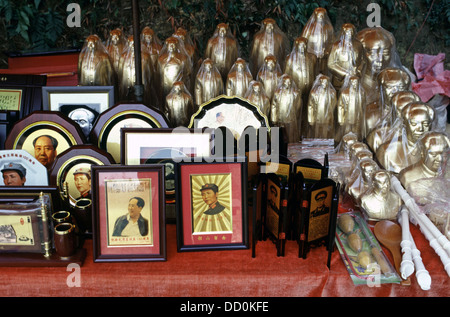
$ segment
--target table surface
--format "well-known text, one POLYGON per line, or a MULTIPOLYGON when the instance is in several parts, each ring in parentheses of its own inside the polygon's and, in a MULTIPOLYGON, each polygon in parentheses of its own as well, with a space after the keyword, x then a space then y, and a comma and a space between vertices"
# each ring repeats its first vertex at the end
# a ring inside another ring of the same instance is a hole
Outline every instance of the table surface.
POLYGON ((431 290, 423 291, 417 283, 415 276, 411 275, 411 284, 407 286, 396 284, 383 284, 373 288, 368 285, 354 285, 337 250, 333 252, 330 270, 326 265, 328 254, 324 247, 312 249, 305 260, 298 258, 298 250, 296 241, 286 241, 286 253, 284 257, 277 257, 275 246, 271 241, 259 241, 256 247, 256 257, 252 258, 251 249, 239 250, 188 252, 177 252, 176 239, 176 225, 167 223, 167 262, 139 262, 93 263, 92 240, 86 240, 84 247, 87 252, 85 261, 79 270, 79 286, 68 286, 67 280, 71 281, 73 270, 66 267, 1 267, 0 272, 0 295, 5 297, 12 296, 27 296, 39 297, 43 296, 84 297, 146 296, 153 297, 334 297, 448 297, 450 293, 450 279, 447 275, 439 258, 418 229, 411 224, 411 232, 420 251, 425 267, 430 273, 432 280, 431 290))

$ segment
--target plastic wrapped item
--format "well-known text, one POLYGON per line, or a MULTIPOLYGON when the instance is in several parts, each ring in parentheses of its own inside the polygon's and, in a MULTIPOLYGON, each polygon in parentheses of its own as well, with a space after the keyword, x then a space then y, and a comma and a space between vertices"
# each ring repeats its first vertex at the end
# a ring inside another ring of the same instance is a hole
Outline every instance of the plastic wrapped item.
POLYGON ((358 76, 351 75, 346 77, 343 86, 339 92, 339 95, 337 103, 337 129, 335 139, 338 142, 345 134, 352 132, 356 134, 358 140, 362 140, 362 122, 365 104, 365 96, 366 94, 358 76))
POLYGON ((382 118, 379 124, 373 129, 369 133, 366 137, 366 141, 369 146, 372 150, 375 153, 379 146, 383 143, 388 141, 397 134, 401 133, 401 129, 403 122, 402 118, 401 113, 404 107, 411 103, 420 101, 419 96, 412 91, 400 91, 395 93, 394 93, 391 99, 391 113, 382 118))
POLYGON ((392 136, 385 142, 379 146, 376 152, 376 157, 381 166, 390 171, 398 173, 403 169, 419 161, 421 157, 421 152, 417 144, 418 140, 427 132, 432 130, 433 122, 435 117, 434 110, 431 106, 421 102, 414 102, 409 104, 403 109, 402 114, 403 124, 401 133, 397 133, 392 136))
POLYGON ((302 103, 301 96, 295 84, 289 75, 284 74, 280 79, 279 84, 274 94, 274 97, 271 105, 270 116, 270 121, 272 125, 286 128, 288 143, 300 142, 300 122, 302 107, 302 103))
POLYGON ((308 39, 308 51, 317 56, 317 71, 323 74, 327 74, 327 62, 331 47, 334 42, 334 29, 330 19, 329 18, 326 9, 320 7, 315 9, 313 13, 302 30, 301 36, 308 39))
POLYGON ((159 96, 163 101, 170 92, 175 81, 183 81, 187 88, 191 87, 191 76, 193 68, 192 61, 185 49, 183 44, 175 37, 168 37, 166 40, 158 58, 157 66, 159 81, 159 96))
MULTIPOLYGON (((134 38, 132 35, 127 38, 127 45, 123 52, 119 63, 118 74, 118 82, 119 100, 134 100, 134 86, 136 83, 135 59, 134 38)), ((142 84, 144 87, 144 103, 148 105, 155 105, 156 99, 151 98, 156 96, 152 90, 153 85, 152 78, 152 63, 150 59, 150 55, 141 47, 141 58, 142 80, 142 84)))
POLYGON ((336 230, 336 245, 343 261, 352 280, 355 285, 361 285, 376 286, 377 284, 394 283, 400 283, 401 279, 383 251, 377 240, 368 227, 361 214, 357 212, 352 211, 345 213, 338 214, 338 224, 336 230), (345 228, 350 228, 347 232, 345 228))
POLYGON ((159 37, 155 34, 154 30, 147 26, 146 26, 142 29, 141 33, 140 38, 142 48, 147 51, 150 56, 152 63, 153 72, 156 73, 158 57, 161 51, 163 46, 159 37))
POLYGON ((195 65, 197 61, 198 58, 196 49, 194 44, 187 30, 181 27, 176 29, 176 32, 171 36, 178 38, 180 42, 180 46, 184 46, 184 51, 186 52, 190 59, 192 64, 195 65))
POLYGON ((377 221, 382 220, 396 220, 402 204, 402 201, 399 195, 391 189, 390 178, 390 173, 384 170, 378 170, 372 176, 372 183, 370 188, 360 196, 360 201, 361 208, 369 220, 373 220, 377 221))
POLYGON ((377 77, 382 70, 388 67, 401 67, 401 63, 399 55, 396 48, 396 42, 393 34, 381 27, 373 27, 369 28, 365 28, 357 33, 356 37, 361 43, 363 45, 367 61, 362 79, 363 84, 368 94, 368 102, 372 102, 378 99, 379 87, 377 77))
POLYGON ((284 73, 290 75, 293 79, 296 84, 298 89, 304 94, 309 93, 314 81, 317 74, 317 59, 316 55, 308 51, 307 47, 308 45, 308 39, 304 37, 297 37, 294 41, 292 49, 288 56, 286 58, 284 73))
POLYGON ((178 81, 173 84, 171 92, 167 95, 165 103, 165 113, 170 122, 172 127, 177 127, 181 126, 188 127, 191 117, 194 113, 194 104, 193 99, 191 95, 187 89, 182 81, 178 81))
POLYGON ((372 185, 372 177, 374 173, 380 169, 377 163, 373 159, 365 158, 360 161, 356 168, 352 173, 349 178, 346 185, 346 191, 354 200, 359 205, 361 195, 365 193, 372 185))
POLYGON ((254 80, 252 81, 251 81, 248 89, 245 95, 245 98, 251 103, 257 106, 261 111, 261 112, 269 118, 270 114, 270 104, 271 106, 270 100, 265 92, 263 84, 258 81, 254 80))
POLYGON ((228 24, 224 23, 217 24, 217 26, 212 37, 208 39, 207 46, 205 52, 205 58, 210 58, 214 62, 222 76, 223 81, 225 82, 228 74, 239 55, 239 47, 238 43, 236 39, 231 32, 228 24))
POLYGON ((306 132, 308 138, 318 138, 333 139, 335 135, 335 129, 336 125, 335 118, 335 110, 337 103, 336 91, 332 85, 328 76, 321 74, 319 74, 316 78, 309 95, 308 103, 305 111, 307 111, 307 126, 306 132))
POLYGON ((243 58, 238 58, 232 67, 227 77, 226 86, 226 94, 229 96, 233 96, 244 97, 250 83, 254 79, 251 73, 247 62, 243 58))
POLYGON ((364 121, 365 124, 364 131, 365 136, 381 122, 386 116, 390 116, 392 111, 391 106, 391 100, 395 92, 411 90, 410 89, 411 80, 407 72, 400 68, 385 68, 378 74, 379 92, 379 97, 376 101, 368 102, 365 108, 364 121))
POLYGON ((106 49, 99 37, 95 34, 87 37, 79 55, 78 66, 78 71, 79 85, 84 86, 113 86, 116 84, 115 79, 116 78, 112 62, 106 49))
POLYGON ((347 76, 354 76, 361 77, 363 70, 365 58, 365 54, 364 49, 360 41, 356 39, 356 33, 355 26, 349 22, 342 25, 338 40, 332 45, 327 64, 332 77, 332 83, 336 90, 338 90, 342 87, 347 76))
POLYGON ((267 18, 262 21, 261 29, 255 34, 251 45, 250 60, 250 69, 252 74, 256 76, 260 68, 263 66, 265 57, 269 55, 275 56, 281 67, 281 69, 284 69, 284 65, 285 59, 289 52, 290 48, 290 44, 288 38, 282 30, 280 29, 275 20, 271 18, 267 18))
POLYGON ((119 62, 123 52, 126 47, 127 43, 126 38, 123 33, 121 29, 117 28, 110 31, 109 36, 106 42, 105 46, 107 51, 109 55, 115 71, 118 72, 119 62))
POLYGON ((446 133, 431 131, 421 137, 416 148, 418 153, 418 159, 413 163, 400 170, 398 177, 403 186, 407 189, 410 184, 416 180, 424 178, 447 177, 446 173, 450 146, 450 140, 446 133))
POLYGON ((196 76, 195 81, 195 85, 194 89, 195 95, 195 104, 198 106, 224 93, 224 86, 222 78, 217 68, 212 60, 207 57, 203 62, 196 76))
POLYGON ((277 59, 274 55, 267 55, 264 59, 264 63, 259 70, 256 77, 256 80, 260 81, 264 86, 265 91, 271 102, 272 102, 275 91, 277 88, 279 80, 283 74, 280 66, 277 59))

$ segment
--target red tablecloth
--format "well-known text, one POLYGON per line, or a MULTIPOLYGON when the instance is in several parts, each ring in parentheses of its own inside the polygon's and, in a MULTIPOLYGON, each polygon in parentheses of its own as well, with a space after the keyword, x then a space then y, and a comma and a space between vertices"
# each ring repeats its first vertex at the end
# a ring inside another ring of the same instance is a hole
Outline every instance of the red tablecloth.
POLYGON ((432 278, 431 290, 425 291, 421 290, 413 274, 410 287, 397 284, 383 284, 378 287, 370 287, 366 285, 355 286, 349 276, 337 250, 333 253, 330 270, 326 267, 327 253, 324 247, 311 250, 306 260, 298 258, 297 242, 287 240, 285 257, 277 257, 275 247, 270 241, 258 242, 256 250, 256 258, 251 258, 251 250, 192 252, 177 253, 176 244, 176 229, 174 224, 167 224, 167 262, 94 263, 92 255, 92 240, 87 240, 84 246, 87 251, 87 256, 80 270, 80 287, 68 287, 67 278, 73 273, 64 267, 35 268, 31 267, 0 267, 0 296, 61 296, 65 297, 92 296, 100 297, 113 296, 190 297, 318 297, 322 296, 335 297, 448 297, 450 293, 450 281, 438 257, 418 229, 411 225, 411 229, 417 245, 422 254, 423 261, 432 278))

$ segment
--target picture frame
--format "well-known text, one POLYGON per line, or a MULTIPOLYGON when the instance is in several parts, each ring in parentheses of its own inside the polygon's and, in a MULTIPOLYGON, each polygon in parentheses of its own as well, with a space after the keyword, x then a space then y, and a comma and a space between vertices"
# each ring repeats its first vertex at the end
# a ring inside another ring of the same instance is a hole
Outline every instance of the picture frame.
POLYGON ((42 110, 58 111, 65 115, 79 124, 86 138, 89 138, 89 134, 95 121, 100 114, 115 104, 114 93, 114 86, 44 86, 42 89, 42 110))
POLYGON ((266 115, 262 113, 260 109, 255 105, 249 102, 245 99, 237 96, 232 96, 220 95, 219 97, 213 98, 200 106, 197 112, 192 115, 188 128, 211 128, 216 129, 220 127, 226 127, 231 131, 237 140, 238 140, 248 126, 257 129, 264 127, 270 131, 269 121, 266 115))
POLYGON ((46 137, 47 143, 52 143, 49 139, 53 139, 57 141, 57 146, 53 150, 52 155, 45 155, 43 159, 36 158, 49 170, 54 162, 56 156, 74 145, 85 144, 86 140, 79 126, 65 116, 57 112, 51 111, 35 111, 19 121, 14 125, 5 142, 5 149, 22 149, 35 156, 39 154, 35 150, 34 141, 41 137, 46 137))
POLYGON ((264 227, 265 239, 269 238, 275 244, 277 252, 277 256, 285 256, 286 231, 288 227, 288 219, 287 215, 288 207, 289 187, 287 183, 283 182, 279 176, 273 173, 268 173, 266 176, 266 194, 264 198, 266 202, 266 206, 264 222, 264 227))
POLYGON ((119 103, 100 114, 92 128, 89 137, 92 144, 105 151, 111 154, 115 163, 119 164, 121 161, 121 129, 129 127, 150 128, 169 128, 169 122, 162 112, 155 108, 138 103, 119 103))
POLYGON ((41 187, 27 188, 23 187, 17 188, 12 187, 0 191, 0 258, 3 253, 38 253, 49 257, 52 253, 51 216, 53 209, 54 188, 48 187, 41 187))
POLYGON ((159 164, 152 165, 126 166, 121 165, 101 166, 92 166, 93 198, 93 256, 94 262, 166 261, 166 238, 164 192, 164 166, 159 164), (137 226, 127 226, 136 215, 136 222, 137 226), (127 213, 128 204, 131 211, 127 213), (129 222, 127 218, 127 214, 131 217, 129 222))
POLYGON ((293 173, 302 172, 305 182, 310 183, 314 183, 328 177, 329 166, 328 159, 328 153, 326 153, 324 157, 324 163, 323 165, 316 160, 311 158, 307 158, 301 159, 294 163, 293 169, 293 173))
POLYGON ((165 179, 166 203, 175 203, 175 161, 182 160, 202 160, 202 158, 210 157, 213 149, 213 129, 190 129, 182 127, 176 128, 121 128, 121 148, 122 152, 121 157, 123 165, 160 164, 165 164, 165 179))
POLYGON ((40 163, 33 155, 24 150, 0 150, 0 170, 4 179, 0 184, 0 188, 12 186, 49 186, 48 172, 45 166, 40 163))
POLYGON ((222 161, 210 162, 183 162, 177 163, 176 183, 177 233, 177 246, 178 252, 193 251, 249 249, 247 190, 247 163, 245 157, 237 157, 222 161))

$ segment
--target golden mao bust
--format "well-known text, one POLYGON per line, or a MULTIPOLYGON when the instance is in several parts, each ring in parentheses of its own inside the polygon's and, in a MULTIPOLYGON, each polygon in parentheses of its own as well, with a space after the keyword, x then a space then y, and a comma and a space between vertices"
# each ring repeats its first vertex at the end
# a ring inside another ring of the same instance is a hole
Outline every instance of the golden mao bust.
POLYGON ((355 34, 356 33, 354 24, 348 23, 343 24, 339 38, 332 46, 328 60, 328 68, 332 76, 332 83, 336 90, 340 89, 344 83, 345 77, 349 75, 359 76, 360 78, 364 64, 364 49, 360 41, 356 39, 355 34))
POLYGON ((247 91, 249 85, 253 78, 248 65, 246 61, 242 58, 238 58, 232 67, 227 77, 226 86, 226 94, 229 96, 235 96, 244 97, 247 91))
POLYGON ((361 204, 360 202, 361 207, 367 215, 369 219, 377 221, 382 220, 395 220, 402 204, 402 199, 398 194, 391 189, 390 173, 384 170, 378 170, 372 176, 372 183, 370 188, 360 196, 361 204))
POLYGON ((203 62, 197 74, 195 81, 195 104, 198 106, 224 93, 224 86, 221 75, 211 59, 206 58, 203 62))
POLYGON ((328 16, 326 9, 320 7, 315 9, 313 13, 302 30, 301 36, 308 39, 308 49, 311 53, 315 54, 318 60, 318 73, 327 74, 327 62, 331 47, 334 41, 334 31, 333 26, 328 16))
POLYGON ((358 169, 351 176, 351 178, 347 184, 347 190, 348 194, 354 198, 358 203, 362 194, 363 194, 370 188, 373 174, 380 169, 377 163, 373 159, 367 158, 363 158, 359 163, 358 169))
POLYGON ((165 102, 165 113, 170 122, 172 127, 177 127, 181 126, 188 127, 191 117, 194 112, 194 105, 192 97, 186 88, 182 81, 176 81, 173 85, 173 87, 170 92, 167 96, 165 102))
POLYGON ((316 79, 310 92, 306 112, 307 110, 307 123, 308 127, 307 134, 307 138, 326 138, 324 139, 334 138, 335 134, 335 111, 337 103, 337 99, 336 92, 330 81, 329 77, 321 74, 319 74, 316 79))
POLYGON ((78 65, 78 75, 79 85, 86 86, 111 86, 115 85, 115 72, 107 51, 100 38, 96 35, 89 35, 86 39, 79 56, 78 65))
POLYGON ((263 20, 261 29, 255 35, 251 46, 250 57, 250 69, 252 74, 256 76, 257 73, 264 63, 265 56, 271 55, 275 56, 282 69, 284 68, 284 60, 289 51, 289 41, 286 35, 281 30, 276 23, 274 19, 268 18, 263 20))
POLYGON ((434 108, 422 102, 412 102, 403 109, 402 115, 404 132, 399 134, 398 138, 394 138, 380 145, 376 152, 376 156, 379 162, 386 170, 398 173, 404 168, 420 160, 421 154, 417 146, 417 143, 424 133, 431 130, 435 114, 434 112, 434 108))
POLYGON ((225 82, 228 74, 238 57, 238 46, 237 41, 230 31, 228 24, 224 23, 218 24, 214 33, 212 37, 208 41, 207 46, 205 52, 205 58, 210 58, 215 64, 222 76, 223 81, 225 82))
POLYGON ((432 131, 426 133, 420 140, 419 144, 420 146, 420 159, 415 163, 406 167, 400 171, 398 179, 406 189, 410 184, 419 179, 426 178, 430 178, 444 175, 443 167, 446 162, 445 160, 448 154, 450 143, 449 137, 444 133, 432 131))

